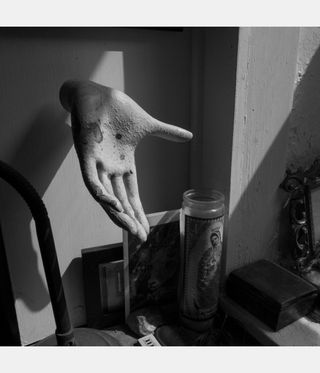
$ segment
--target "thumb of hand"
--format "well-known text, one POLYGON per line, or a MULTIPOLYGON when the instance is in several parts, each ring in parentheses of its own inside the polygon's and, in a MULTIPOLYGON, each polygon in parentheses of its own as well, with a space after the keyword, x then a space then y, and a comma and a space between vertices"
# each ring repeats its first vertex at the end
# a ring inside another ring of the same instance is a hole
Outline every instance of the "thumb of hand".
POLYGON ((167 140, 177 142, 184 142, 188 141, 192 139, 193 135, 191 132, 177 126, 171 125, 154 119, 153 128, 152 132, 150 133, 151 135, 166 139, 167 140))

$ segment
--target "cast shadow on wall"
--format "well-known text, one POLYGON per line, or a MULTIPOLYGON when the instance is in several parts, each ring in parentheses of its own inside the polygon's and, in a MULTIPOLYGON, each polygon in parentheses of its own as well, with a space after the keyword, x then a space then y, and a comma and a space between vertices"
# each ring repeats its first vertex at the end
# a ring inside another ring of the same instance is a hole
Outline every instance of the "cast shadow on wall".
POLYGON ((68 309, 72 325, 76 326, 85 325, 84 320, 87 318, 83 316, 86 315, 84 295, 83 291, 82 258, 76 256, 70 263, 64 272, 62 276, 63 283, 69 286, 64 286, 64 290, 68 309))
MULTIPOLYGON (((175 47, 171 46, 177 44, 183 34, 176 32, 172 33, 153 30, 130 30, 130 34, 119 30, 112 38, 118 42, 130 44, 121 49, 123 54, 123 68, 125 87, 125 92, 153 116, 169 123, 184 127, 188 126, 188 99, 190 91, 189 82, 186 77, 190 68, 190 62, 188 58, 188 48, 175 47), (143 47, 145 43, 153 44, 152 49, 143 47), (175 82, 170 87, 168 92, 168 82, 175 82), (184 116, 186 120, 181 120, 184 116)), ((188 186, 189 171, 187 162, 189 149, 188 144, 178 144, 150 136, 143 140, 136 150, 136 161, 138 173, 139 192, 146 213, 171 209, 179 207, 182 193, 188 186)), ((82 263, 80 258, 74 258, 62 275, 66 296, 71 318, 74 325, 81 325, 85 319, 85 308, 82 273, 82 263)), ((187 46, 189 39, 184 35, 183 39, 187 46)))
MULTIPOLYGON (((47 188, 66 156, 72 145, 72 141, 70 129, 65 123, 65 113, 51 105, 47 105, 41 109, 32 123, 27 126, 29 130, 21 140, 17 147, 17 151, 8 163, 13 167, 24 175, 33 185, 42 198, 47 188)), ((27 206, 16 192, 12 191, 7 199, 4 200, 3 207, 4 216, 13 221, 17 229, 17 234, 10 238, 11 244, 10 256, 11 262, 13 261, 15 266, 14 273, 24 274, 19 276, 14 276, 13 280, 14 288, 18 290, 15 295, 18 298, 22 298, 29 309, 33 311, 39 311, 50 302, 47 289, 37 267, 42 266, 42 262, 37 253, 35 252, 30 233, 30 224, 32 217, 30 212, 27 206)))
MULTIPOLYGON (((287 120, 288 130, 288 147, 286 163, 286 167, 292 170, 301 167, 304 169, 310 167, 316 158, 320 158, 320 134, 319 130, 320 116, 320 48, 317 49, 311 60, 304 74, 298 71, 298 76, 299 82, 294 93, 293 108, 287 120)), ((289 223, 289 206, 282 210, 280 233, 280 247, 284 248, 282 256, 285 263, 292 260, 289 247, 290 245, 291 235, 289 223)))
MULTIPOLYGON (((114 42, 130 44, 125 53, 126 92, 140 103, 139 95, 148 101, 145 109, 157 117, 157 110, 162 113, 164 111, 168 118, 161 118, 166 121, 183 126, 174 116, 181 116, 183 111, 187 122, 188 107, 185 103, 189 94, 189 82, 184 79, 189 69, 187 47, 182 55, 176 47, 179 43, 181 33, 163 33, 156 31, 133 30, 129 39, 127 30, 107 31, 112 34, 114 42), (147 75, 154 78, 147 84, 139 84, 139 75, 136 71, 141 63, 141 56, 146 59, 147 75), (161 48, 154 53, 144 47, 144 41, 155 43, 161 42, 161 48), (156 102, 146 91, 154 90, 156 85, 158 97, 163 98, 163 102, 156 102), (167 94, 167 82, 171 79, 177 80, 177 84, 172 88, 171 93, 167 94), (167 49, 167 45, 175 36, 176 38, 168 56, 164 53, 167 49), (176 102, 181 89, 183 97, 179 99, 177 108, 170 110, 172 102, 176 102), (163 79, 166 73, 168 79, 163 79), (140 52, 136 54, 136 47, 140 52)), ((66 114, 58 102, 59 84, 72 76, 89 80, 105 49, 105 45, 101 44, 101 50, 97 53, 82 55, 82 48, 78 53, 77 62, 65 60, 64 54, 56 56, 57 60, 52 62, 63 68, 45 88, 47 95, 54 93, 52 104, 43 105, 33 120, 22 125, 28 130, 19 140, 11 156, 3 159, 19 171, 31 182, 42 198, 72 146, 71 129, 65 124, 66 114), (71 71, 76 63, 75 71, 71 71)), ((35 245, 30 234, 31 213, 15 192, 5 188, 6 193, 2 208, 4 217, 11 222, 4 224, 12 228, 3 235, 10 234, 10 263, 14 263, 13 282, 16 298, 21 299, 32 312, 40 311, 50 303, 47 287, 40 270, 42 263, 40 255, 35 249, 35 245)), ((141 194, 147 194, 144 190, 149 190, 145 204, 152 211, 159 210, 158 201, 150 191, 156 190, 159 178, 167 183, 161 190, 160 200, 165 200, 167 204, 163 209, 172 208, 173 202, 180 206, 180 197, 187 184, 188 176, 188 168, 187 161, 180 172, 183 181, 170 186, 170 177, 177 178, 176 171, 187 156, 188 148, 181 146, 178 151, 175 144, 166 142, 168 152, 161 152, 163 140, 151 139, 146 141, 144 148, 151 152, 159 148, 158 154, 153 161, 157 164, 167 163, 170 156, 173 160, 167 168, 162 168, 160 176, 156 171, 157 167, 151 170, 149 165, 145 164, 142 151, 138 150, 137 159, 138 166, 141 170, 140 174, 153 171, 142 186, 141 194), (165 196, 170 187, 170 199, 165 196)), ((68 305, 73 311, 81 313, 82 302, 73 296, 73 287, 82 288, 82 283, 80 258, 75 258, 62 275, 68 305)), ((54 30, 46 29, 43 34, 47 38, 68 40, 86 39, 101 43, 106 37, 106 30, 54 30)), ((38 30, 24 30, 25 37, 36 38, 40 36, 38 30)), ((39 88, 43 87, 42 77, 45 83, 47 78, 38 76, 34 84, 39 88)), ((9 37, 20 37, 22 30, 7 32, 9 37)), ((19 84, 31 83, 26 79, 11 88, 19 93, 19 84)), ((78 315, 70 316, 78 320, 78 315)))
POLYGON ((316 156, 320 156, 320 143, 314 135, 317 131, 320 115, 320 48, 314 55, 301 79, 296 87, 294 94, 293 107, 282 127, 253 176, 248 186, 242 195, 229 221, 229 226, 243 227, 242 221, 250 222, 246 227, 246 232, 233 232, 237 238, 237 247, 233 248, 237 252, 238 266, 263 257, 279 261, 285 265, 289 265, 292 261, 290 250, 290 236, 289 213, 288 208, 284 208, 288 195, 278 187, 285 177, 285 173, 273 172, 275 162, 283 162, 283 167, 277 167, 276 170, 284 170, 288 167, 310 166, 316 156), (263 237, 270 237, 268 244, 255 251, 255 247, 261 242, 263 244, 263 237), (267 208, 267 205, 278 206, 278 210, 267 208), (284 144, 289 148, 284 158, 284 144), (255 219, 247 219, 248 215, 255 216, 255 219), (256 252, 259 257, 254 257, 256 252))
MULTIPOLYGON (((8 152, 3 151, 2 160, 12 166, 30 181, 42 198, 62 164, 73 144, 70 127, 65 123, 67 115, 59 102, 59 88, 63 81, 71 77, 77 78, 88 79, 97 65, 104 51, 103 46, 93 47, 88 55, 87 42, 79 43, 79 38, 85 38, 85 29, 78 35, 77 30, 46 28, 41 30, 34 28, 12 28, 4 29, 1 37, 13 46, 20 42, 25 46, 29 39, 35 49, 31 52, 22 48, 22 52, 18 52, 14 49, 9 49, 3 67, 8 71, 17 72, 17 76, 10 75, 6 80, 7 97, 15 97, 16 113, 7 113, 7 117, 11 119, 15 127, 12 132, 19 135, 12 139, 8 137, 12 145, 8 152), (20 59, 15 58, 13 63, 10 59, 10 52, 13 59, 18 56, 13 53, 17 53, 20 59), (26 115, 34 114, 33 118, 26 120, 26 115), (20 116, 19 105, 24 107, 20 116), (24 58, 28 59, 22 64, 24 58), (62 42, 57 45, 57 40, 62 42)), ((42 275, 43 267, 40 252, 36 250, 37 244, 32 236, 30 227, 32 216, 27 206, 18 194, 4 182, 1 181, 1 214, 4 240, 6 245, 13 289, 16 300, 21 300, 28 309, 34 313, 43 309, 50 303, 46 282, 42 275)), ((91 31, 89 39, 94 39, 98 32, 91 31)), ((7 110, 14 105, 10 102, 7 110)), ((59 258, 59 247, 57 251, 59 258)))

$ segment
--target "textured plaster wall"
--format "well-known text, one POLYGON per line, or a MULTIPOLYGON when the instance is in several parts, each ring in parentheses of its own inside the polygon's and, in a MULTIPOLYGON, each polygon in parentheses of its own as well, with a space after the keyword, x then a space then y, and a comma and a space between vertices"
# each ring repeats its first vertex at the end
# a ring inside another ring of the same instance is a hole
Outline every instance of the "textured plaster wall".
POLYGON ((226 259, 226 269, 227 273, 240 266, 262 258, 276 260, 279 253, 280 243, 280 224, 285 195, 278 189, 285 173, 289 123, 288 119, 291 115, 299 33, 299 28, 253 28, 240 28, 239 41, 236 96, 231 172, 231 179, 229 213, 229 226, 226 259))
POLYGON ((285 175, 286 168, 309 167, 316 157, 320 155, 320 28, 296 28, 241 28, 239 42, 235 116, 231 173, 231 184, 229 214, 229 223, 226 266, 227 272, 242 265, 261 258, 280 260, 285 264, 290 257, 289 234, 289 210, 283 208, 288 197, 279 187, 285 175))
MULTIPOLYGON (((1 80, 0 91, 1 113, 0 140, 0 158, 15 167, 28 178, 43 198, 50 216, 71 320, 75 326, 84 324, 86 320, 82 282, 81 259, 81 249, 122 241, 121 229, 115 226, 90 196, 82 181, 72 141, 69 119, 58 100, 59 88, 64 80, 71 78, 88 79, 123 90, 157 119, 189 128, 190 66, 190 34, 188 30, 177 32, 124 29, 34 29, 7 30, 2 29, 0 33, 0 66, 1 80)), ((54 332, 55 327, 33 221, 25 204, 9 186, 0 180, 0 215, 12 281, 22 344, 29 344, 54 332)), ((189 187, 189 144, 170 143, 159 138, 147 138, 138 147, 136 157, 141 198, 147 213, 181 207, 181 193, 189 187)))
POLYGON ((302 27, 300 32, 295 83, 295 88, 293 108, 290 118, 290 124, 288 148, 287 161, 287 167, 291 168, 304 167, 309 167, 316 157, 320 157, 320 49, 320 27, 302 27))

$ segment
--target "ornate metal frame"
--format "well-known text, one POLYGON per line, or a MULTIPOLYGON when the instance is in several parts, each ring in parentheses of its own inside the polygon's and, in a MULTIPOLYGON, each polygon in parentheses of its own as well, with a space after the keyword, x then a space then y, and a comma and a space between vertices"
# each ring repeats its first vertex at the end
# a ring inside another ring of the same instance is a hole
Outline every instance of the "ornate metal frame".
POLYGON ((310 168, 304 170, 301 168, 295 171, 287 170, 285 178, 280 187, 290 194, 288 199, 290 215, 290 220, 294 241, 294 246, 292 251, 292 255, 295 262, 294 268, 301 276, 315 268, 320 268, 320 243, 315 241, 313 216, 312 215, 312 193, 318 188, 320 194, 320 159, 316 159, 310 168))

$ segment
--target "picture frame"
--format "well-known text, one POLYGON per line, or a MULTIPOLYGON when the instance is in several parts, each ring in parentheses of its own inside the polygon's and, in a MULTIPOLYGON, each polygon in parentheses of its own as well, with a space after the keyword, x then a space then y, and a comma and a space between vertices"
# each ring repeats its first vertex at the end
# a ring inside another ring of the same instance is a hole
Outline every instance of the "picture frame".
POLYGON ((180 261, 180 229, 179 225, 180 217, 180 209, 147 214, 147 218, 150 226, 150 232, 145 243, 138 243, 137 239, 127 231, 123 230, 124 270, 125 306, 125 317, 127 318, 132 311, 150 305, 176 302, 180 261))
POLYGON ((115 295, 115 278, 111 279, 110 283, 112 290, 109 295, 114 299, 107 299, 106 290, 107 292, 107 283, 103 285, 103 281, 109 281, 106 277, 102 278, 102 273, 121 273, 123 279, 123 246, 121 243, 113 244, 84 249, 81 250, 82 258, 83 278, 85 301, 87 320, 87 326, 93 328, 101 329, 105 327, 116 325, 124 322, 124 289, 122 283, 122 295, 120 288, 115 295), (122 297, 123 303, 119 302, 119 297, 122 297), (111 307, 108 311, 108 306, 111 307))
POLYGON ((293 270, 304 277, 308 273, 314 269, 320 270, 320 159, 316 159, 310 167, 304 170, 300 168, 294 171, 287 170, 285 178, 280 187, 289 193, 288 203, 289 209, 289 214, 292 236, 292 256, 295 262, 293 270))
POLYGON ((307 217, 309 225, 310 237, 310 243, 314 254, 318 256, 320 251, 320 182, 316 183, 309 185, 307 185, 307 217))

